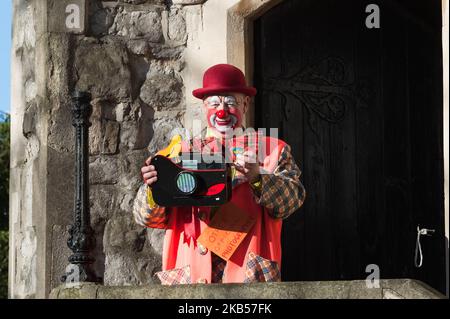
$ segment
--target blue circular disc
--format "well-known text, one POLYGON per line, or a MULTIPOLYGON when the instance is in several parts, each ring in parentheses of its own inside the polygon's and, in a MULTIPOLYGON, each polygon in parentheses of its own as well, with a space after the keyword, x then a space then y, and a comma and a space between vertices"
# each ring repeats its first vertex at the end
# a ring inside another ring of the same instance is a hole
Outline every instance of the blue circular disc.
POLYGON ((181 192, 185 194, 192 194, 195 190, 197 186, 197 182, 195 177, 193 173, 185 171, 178 173, 176 184, 177 182, 177 186, 180 191, 181 192))

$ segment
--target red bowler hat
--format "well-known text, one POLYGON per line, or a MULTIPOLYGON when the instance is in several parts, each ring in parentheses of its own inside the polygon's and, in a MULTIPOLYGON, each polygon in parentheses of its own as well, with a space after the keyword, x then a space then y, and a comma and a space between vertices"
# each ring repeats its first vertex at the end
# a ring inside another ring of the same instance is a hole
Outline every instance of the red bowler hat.
POLYGON ((252 96, 256 95, 256 88, 247 86, 244 74, 239 68, 229 64, 217 64, 205 71, 203 78, 203 88, 196 89, 192 93, 196 98, 203 99, 205 95, 210 94, 230 92, 237 92, 252 96))

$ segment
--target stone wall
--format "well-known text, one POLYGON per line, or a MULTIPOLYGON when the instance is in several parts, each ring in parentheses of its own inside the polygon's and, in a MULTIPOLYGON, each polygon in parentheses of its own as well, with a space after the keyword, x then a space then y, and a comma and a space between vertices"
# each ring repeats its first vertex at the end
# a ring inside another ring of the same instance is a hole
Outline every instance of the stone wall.
POLYGON ((200 12, 203 1, 129 0, 107 1, 94 0, 86 1, 87 23, 84 34, 72 34, 48 28, 58 0, 14 0, 14 22, 12 58, 12 130, 11 199, 10 297, 17 298, 47 297, 51 289, 59 285, 71 252, 67 247, 68 227, 72 223, 74 184, 74 129, 71 124, 71 92, 76 89, 89 91, 93 96, 89 148, 91 222, 96 234, 95 272, 104 279, 104 285, 136 285, 153 283, 153 274, 161 268, 162 232, 136 226, 131 213, 133 201, 141 181, 140 167, 148 156, 167 144, 172 130, 183 125, 186 106, 183 72, 186 65, 184 55, 187 44, 186 11, 200 12))
POLYGON ((153 282, 152 275, 161 268, 162 235, 161 231, 141 228, 134 223, 131 213, 134 198, 141 181, 139 169, 147 156, 167 143, 168 133, 175 127, 181 127, 184 109, 183 82, 180 73, 184 67, 183 52, 187 40, 183 7, 169 6, 162 0, 149 1, 128 1, 121 3, 113 2, 91 1, 89 11, 89 30, 85 37, 78 38, 74 47, 75 87, 82 90, 89 90, 93 96, 93 110, 90 140, 90 171, 92 224, 97 235, 96 268, 98 274, 103 276, 105 285, 135 285, 153 282))
POLYGON ((162 231, 143 229, 135 224, 131 215, 132 203, 141 180, 140 167, 147 157, 167 144, 173 130, 181 127, 192 128, 192 119, 202 119, 199 100, 190 95, 192 90, 201 86, 203 70, 214 64, 227 62, 227 11, 240 0, 70 0, 86 7, 86 24, 73 33, 61 30, 65 17, 61 12, 68 0, 13 0, 14 6, 13 24, 11 126, 12 136, 10 202, 10 298, 47 297, 51 289, 59 285, 71 252, 67 247, 68 229, 72 222, 74 186, 74 129, 71 124, 71 93, 76 89, 90 91, 93 97, 90 136, 90 197, 92 224, 96 235, 95 272, 104 279, 104 285, 135 285, 153 283, 153 274, 161 267, 162 231))
MULTIPOLYGON (((170 132, 177 127, 181 127, 185 108, 184 87, 181 72, 184 67, 183 53, 187 39, 184 6, 167 3, 163 0, 137 1, 90 1, 88 9, 89 27, 85 36, 75 37, 72 43, 74 72, 72 78, 77 89, 90 91, 94 98, 90 142, 90 169, 92 225, 97 235, 96 272, 103 277, 105 285, 136 285, 153 282, 153 274, 161 268, 162 234, 161 230, 144 229, 136 225, 131 215, 133 201, 141 181, 140 168, 146 157, 167 144, 170 132)), ((52 287, 57 284, 57 280, 52 280, 52 287)), ((54 266, 63 264, 59 259, 54 266)))
POLYGON ((14 13, 11 65, 11 147, 10 186, 10 213, 9 288, 13 295, 24 298, 37 296, 37 292, 45 288, 45 277, 44 266, 47 261, 45 255, 46 247, 45 243, 46 233, 45 224, 40 222, 46 219, 46 202, 42 200, 46 195, 46 175, 47 153, 46 149, 47 139, 47 121, 41 121, 45 116, 48 101, 46 97, 45 73, 46 58, 48 49, 44 39, 39 36, 45 32, 45 22, 42 18, 44 8, 36 6, 34 1, 24 1, 14 1, 14 13))

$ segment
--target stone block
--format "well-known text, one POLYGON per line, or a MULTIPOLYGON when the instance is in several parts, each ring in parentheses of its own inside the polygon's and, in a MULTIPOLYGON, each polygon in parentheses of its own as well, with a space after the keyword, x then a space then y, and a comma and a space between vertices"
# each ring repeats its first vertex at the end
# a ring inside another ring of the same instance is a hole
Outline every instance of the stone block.
POLYGON ((31 134, 36 134, 36 127, 37 113, 37 109, 35 104, 31 104, 26 110, 23 117, 22 131, 24 136, 27 137, 31 134))
POLYGON ((48 148, 47 153, 48 167, 53 168, 48 171, 47 180, 47 190, 49 194, 56 194, 59 196, 48 196, 46 202, 48 210, 47 218, 51 219, 55 225, 68 225, 72 223, 73 219, 74 204, 75 174, 75 154, 68 152, 58 152, 51 148, 48 148))
POLYGON ((157 11, 133 11, 129 8, 120 8, 110 29, 109 30, 109 34, 122 36, 128 39, 135 39, 144 38, 148 41, 157 43, 163 41, 163 36, 161 20, 161 14, 157 11))
POLYGON ((380 287, 379 288, 373 287, 367 287, 367 285, 365 281, 360 280, 356 281, 351 281, 349 285, 349 294, 348 298, 351 299, 382 299, 383 297, 383 290, 380 285, 380 287))
POLYGON ((125 3, 137 5, 142 4, 152 4, 161 5, 165 3, 165 0, 119 0, 120 3, 125 3))
POLYGON ((100 6, 98 2, 94 2, 90 1, 90 9, 92 12, 89 16, 89 31, 93 36, 97 37, 107 35, 109 29, 112 25, 114 21, 117 12, 117 8, 113 7, 104 7, 100 6))
MULTIPOLYGON (((28 6, 24 6, 20 9, 20 13, 15 15, 14 19, 16 19, 15 25, 20 26, 21 32, 14 33, 15 41, 12 42, 13 47, 12 49, 16 54, 22 50, 19 49, 28 49, 28 54, 34 54, 34 49, 36 45, 36 40, 37 36, 35 27, 39 23, 37 17, 35 17, 34 7, 30 5, 28 6)), ((26 64, 24 70, 28 69, 26 64)), ((22 61, 26 63, 26 59, 22 61)))
MULTIPOLYGON (((97 298, 102 299, 203 299, 316 299, 350 299, 354 298, 359 299, 381 299, 381 294, 377 293, 375 294, 364 292, 365 281, 359 280, 355 281, 291 282, 255 283, 217 284, 209 285, 202 284, 188 285, 166 286, 155 284, 135 287, 119 287, 99 286, 97 292, 97 298), (361 289, 361 294, 348 294, 350 286, 357 290, 361 289)), ((436 298, 445 299, 444 295, 438 293, 433 289, 429 290, 425 287, 426 294, 431 298, 436 298)), ((414 284, 409 287, 409 294, 414 295, 417 287, 414 284)), ((398 279, 404 284, 408 285, 409 279, 398 279)), ((60 288, 59 294, 59 298, 65 297, 60 288)), ((423 283, 416 283, 420 286, 423 283)))
POLYGON ((95 229, 102 227, 101 225, 106 223, 107 220, 113 216, 115 212, 117 212, 119 206, 118 193, 117 188, 113 185, 90 185, 90 202, 91 224, 95 229))
POLYGON ((122 123, 122 129, 120 135, 120 140, 122 145, 127 147, 129 149, 136 149, 136 145, 138 145, 138 136, 137 138, 138 132, 137 133, 138 127, 138 123, 130 121, 127 121, 122 123))
POLYGON ((127 213, 128 213, 132 212, 134 200, 135 199, 134 192, 129 192, 122 194, 122 195, 119 201, 120 201, 119 207, 120 209, 121 210, 127 213))
POLYGON ((386 289, 382 289, 382 298, 385 299, 404 299, 404 297, 403 297, 399 294, 393 290, 388 288, 384 288, 386 289))
POLYGON ((186 27, 186 23, 184 15, 183 10, 176 8, 171 8, 168 18, 168 36, 170 40, 182 43, 186 43, 187 38, 186 27))
POLYGON ((89 129, 89 155, 99 155, 101 151, 102 139, 102 123, 101 119, 94 119, 90 121, 92 124, 89 129))
POLYGON ((67 245, 67 241, 69 237, 69 233, 68 232, 69 226, 63 225, 53 225, 52 230, 52 238, 51 238, 53 250, 52 249, 51 280, 51 287, 53 288, 59 286, 61 283, 61 276, 66 273, 66 268, 69 264, 68 258, 72 253, 67 245))
POLYGON ((131 211, 126 214, 121 215, 117 215, 109 219, 106 225, 104 233, 104 249, 106 254, 120 252, 120 250, 127 251, 127 254, 138 251, 141 251, 145 238, 142 233, 142 229, 138 230, 136 225, 133 224, 132 212, 131 211))
POLYGON ((146 233, 147 239, 149 244, 155 252, 159 255, 157 256, 162 255, 164 238, 165 234, 165 230, 163 229, 152 229, 148 228, 146 233))
MULTIPOLYGON (((137 286, 149 284, 156 282, 154 276, 155 272, 161 270, 161 266, 160 257, 145 257, 134 259, 131 256, 119 254, 107 254, 105 262, 105 277, 104 279, 105 285, 114 286, 124 285, 128 286, 130 285, 137 286)), ((103 298, 100 295, 99 298, 103 298)))
POLYGON ((174 4, 181 5, 191 5, 202 4, 207 1, 205 0, 172 0, 173 5, 174 4))
POLYGON ((128 116, 131 110, 130 104, 128 103, 120 103, 116 106, 115 111, 115 117, 116 121, 120 122, 120 123, 124 121, 127 116, 128 116))
POLYGON ((101 286, 93 283, 82 283, 73 287, 67 287, 63 286, 56 288, 56 290, 51 293, 51 299, 54 297, 60 299, 97 299, 97 291, 99 288, 101 286))
POLYGON ((14 246, 16 250, 16 271, 14 281, 17 283, 14 291, 14 298, 35 298, 37 293, 37 258, 36 254, 37 248, 37 238, 35 226, 26 226, 23 231, 18 234, 16 234, 14 246))
POLYGON ((120 140, 121 145, 125 146, 129 150, 139 150, 143 149, 147 147, 153 135, 153 110, 147 106, 137 103, 132 106, 130 115, 126 116, 126 120, 121 123, 120 140))
POLYGON ((89 180, 91 185, 100 184, 114 184, 118 182, 119 176, 119 165, 120 167, 119 161, 117 157, 102 157, 100 156, 95 158, 89 159, 93 161, 89 163, 89 180))
MULTIPOLYGON (((130 54, 130 69, 132 76, 132 102, 139 102, 138 99, 140 93, 141 87, 146 80, 148 71, 149 71, 150 65, 148 61, 149 57, 151 54, 149 49, 142 55, 130 54)), ((142 49, 145 50, 147 49, 142 49)))
POLYGON ((123 44, 113 42, 101 44, 83 41, 77 49, 75 55, 75 67, 77 71, 78 79, 76 86, 78 90, 91 92, 93 99, 100 98, 116 101, 129 98, 131 93, 131 74, 129 68, 129 59, 127 51, 123 44))
POLYGON ((104 130, 102 148, 102 154, 114 154, 117 152, 119 137, 119 133, 120 127, 119 123, 112 121, 105 121, 103 122, 104 126, 104 130))
POLYGON ((120 189, 119 197, 120 201, 120 205, 125 205, 123 202, 125 194, 133 193, 133 197, 134 196, 142 180, 140 169, 145 160, 149 155, 146 149, 131 151, 124 152, 121 157, 120 168, 120 173, 118 183, 117 185, 120 189))
POLYGON ((128 41, 127 42, 127 46, 130 51, 134 54, 139 55, 143 55, 147 56, 151 52, 149 42, 144 39, 133 39, 128 41))
POLYGON ((152 45, 150 49, 151 53, 154 58, 161 59, 168 59, 177 60, 181 58, 185 48, 183 45, 174 46, 164 45, 152 45))
POLYGON ((154 282, 153 274, 161 269, 161 250, 157 251, 162 244, 161 237, 148 235, 148 231, 153 232, 136 224, 133 218, 131 210, 122 214, 116 215, 109 220, 105 228, 104 237, 105 267, 105 273, 104 282, 108 285, 138 285, 152 283, 154 282))
POLYGON ((26 81, 25 86, 25 99, 27 103, 31 102, 32 101, 36 98, 37 94, 37 87, 36 82, 30 79, 26 81))
POLYGON ((183 87, 182 80, 172 75, 164 74, 151 74, 149 71, 149 75, 146 80, 141 89, 140 96, 141 100, 156 110, 164 110, 176 108, 180 105, 183 94, 182 89, 183 87))
POLYGON ((66 100, 56 100, 54 104, 58 103, 58 107, 53 108, 48 122, 49 124, 48 140, 47 142, 50 148, 58 152, 63 153, 70 153, 74 154, 75 150, 75 128, 71 124, 73 119, 72 112, 71 112, 73 104, 69 100, 68 96, 66 100))
POLYGON ((383 289, 383 296, 386 298, 417 299, 433 299, 440 298, 441 294, 437 290, 418 280, 410 279, 390 279, 388 280, 380 280, 380 284, 383 289))

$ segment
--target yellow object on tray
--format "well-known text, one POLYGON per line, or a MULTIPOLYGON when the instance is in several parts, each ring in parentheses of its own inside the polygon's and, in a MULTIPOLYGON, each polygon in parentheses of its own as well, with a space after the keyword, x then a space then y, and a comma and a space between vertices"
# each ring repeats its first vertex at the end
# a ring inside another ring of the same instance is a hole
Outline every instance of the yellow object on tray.
POLYGON ((174 136, 173 136, 169 145, 165 148, 164 149, 157 152, 156 155, 161 155, 169 158, 178 157, 181 152, 182 148, 181 143, 182 139, 180 135, 176 135, 174 136))
MULTIPOLYGON (((179 156, 181 152, 182 148, 181 143, 182 139, 180 135, 177 135, 173 136, 169 145, 165 148, 164 149, 157 152, 156 155, 161 155, 170 158, 174 158, 179 156)), ((147 187, 147 202, 150 208, 152 209, 156 207, 157 205, 153 198, 151 187, 147 187)))

